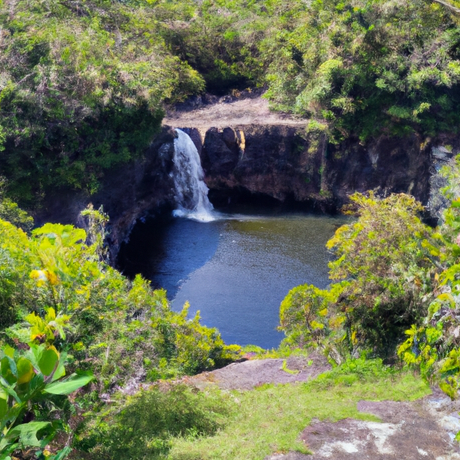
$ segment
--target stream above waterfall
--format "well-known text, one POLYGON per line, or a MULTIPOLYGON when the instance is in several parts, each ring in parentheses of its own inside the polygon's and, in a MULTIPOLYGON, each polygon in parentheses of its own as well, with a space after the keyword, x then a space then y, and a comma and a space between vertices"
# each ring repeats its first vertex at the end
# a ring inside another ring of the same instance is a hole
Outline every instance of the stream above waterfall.
POLYGON ((226 343, 253 344, 266 348, 277 347, 284 335, 276 330, 279 319, 279 305, 290 289, 300 284, 309 283, 324 289, 329 283, 327 265, 329 257, 325 244, 337 227, 345 222, 344 218, 295 214, 274 215, 249 213, 231 214, 215 213, 216 220, 206 223, 164 215, 137 223, 131 234, 129 243, 123 245, 120 252, 119 263, 124 273, 130 276, 140 273, 151 281, 154 288, 166 288, 174 310, 179 312, 186 301, 190 302, 189 316, 193 317, 198 309, 201 313, 202 323, 210 327, 217 327, 226 343))

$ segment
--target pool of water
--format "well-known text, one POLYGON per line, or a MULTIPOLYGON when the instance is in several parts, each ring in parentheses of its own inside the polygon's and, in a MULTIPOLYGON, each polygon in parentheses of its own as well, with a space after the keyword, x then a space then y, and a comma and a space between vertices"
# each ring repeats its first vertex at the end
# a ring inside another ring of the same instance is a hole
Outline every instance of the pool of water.
POLYGON ((190 302, 190 316, 199 310, 204 324, 219 329, 226 343, 253 344, 266 348, 277 347, 284 335, 276 330, 279 320, 279 305, 290 289, 300 284, 309 283, 324 289, 329 283, 327 264, 330 256, 324 245, 338 227, 344 223, 344 218, 293 214, 278 215, 218 214, 218 218, 211 222, 204 223, 182 218, 165 217, 150 219, 136 225, 130 237, 130 242, 122 247, 119 260, 124 273, 131 277, 138 272, 152 281, 153 288, 166 288, 174 310, 179 311, 186 301, 190 302))

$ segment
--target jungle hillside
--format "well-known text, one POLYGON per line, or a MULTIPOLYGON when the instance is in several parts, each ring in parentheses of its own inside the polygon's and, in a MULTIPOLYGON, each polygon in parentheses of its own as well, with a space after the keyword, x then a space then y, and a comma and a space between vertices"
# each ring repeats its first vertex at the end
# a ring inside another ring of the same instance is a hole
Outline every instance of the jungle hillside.
MULTIPOLYGON (((167 109, 197 96, 233 96, 260 92, 273 109, 305 120, 306 132, 334 145, 354 138, 364 147, 381 136, 433 138, 457 134, 460 126, 460 5, 457 1, 403 0, 182 0, 0 0, 0 460, 112 460, 125 459, 214 460, 307 458, 316 448, 303 434, 308 427, 351 419, 384 426, 385 415, 359 409, 362 403, 406 404, 410 415, 417 402, 438 389, 455 401, 460 387, 460 161, 453 158, 435 171, 440 180, 440 207, 433 213, 407 193, 354 192, 343 212, 353 217, 330 238, 329 286, 323 289, 307 284, 292 288, 280 305, 279 329, 285 336, 279 348, 271 350, 225 343, 217 329, 202 325, 199 314, 190 319, 187 302, 179 312, 173 311, 164 289, 154 290, 140 274, 130 280, 108 262, 109 215, 90 206, 80 213, 84 228, 56 223, 35 224, 32 216, 49 197, 64 191, 92 196, 100 189, 103 178, 116 168, 142 158, 159 131, 167 109), (262 380, 248 388, 223 388, 212 373, 233 366, 274 362, 284 377, 308 372, 306 381, 282 384, 262 380)), ((450 456, 458 454, 458 442, 446 437, 450 456)))
POLYGON ((65 187, 84 190, 90 194, 97 190, 105 171, 142 155, 160 126, 165 104, 173 104, 205 92, 221 95, 248 89, 263 88, 272 108, 309 118, 309 131, 327 134, 331 143, 355 136, 365 143, 382 134, 401 135, 416 132, 426 137, 445 132, 456 133, 458 124, 459 37, 455 7, 422 0, 414 2, 386 1, 344 3, 333 1, 185 1, 178 2, 146 0, 108 1, 4 1, 0 2, 1 58, 0 142, 2 175, 8 179, 8 193, 16 202, 30 208, 37 206, 49 190, 65 187))

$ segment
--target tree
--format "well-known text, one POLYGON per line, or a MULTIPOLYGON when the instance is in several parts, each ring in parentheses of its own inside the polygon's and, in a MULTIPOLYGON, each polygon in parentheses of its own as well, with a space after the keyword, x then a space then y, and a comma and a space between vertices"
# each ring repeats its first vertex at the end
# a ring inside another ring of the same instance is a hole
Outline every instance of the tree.
POLYGON ((351 196, 353 213, 359 216, 357 221, 340 227, 326 245, 334 251, 335 259, 330 264, 330 278, 339 282, 334 284, 326 291, 319 290, 313 286, 301 286, 291 291, 281 305, 281 327, 288 335, 288 340, 299 335, 305 342, 318 340, 322 347, 332 351, 335 361, 338 356, 363 350, 367 350, 376 355, 387 357, 392 356, 406 329, 412 324, 420 324, 426 314, 432 288, 432 277, 435 267, 428 250, 420 242, 432 240, 432 230, 422 223, 418 214, 424 209, 413 197, 403 194, 394 194, 384 198, 379 198, 372 191, 367 195, 357 193, 351 196))

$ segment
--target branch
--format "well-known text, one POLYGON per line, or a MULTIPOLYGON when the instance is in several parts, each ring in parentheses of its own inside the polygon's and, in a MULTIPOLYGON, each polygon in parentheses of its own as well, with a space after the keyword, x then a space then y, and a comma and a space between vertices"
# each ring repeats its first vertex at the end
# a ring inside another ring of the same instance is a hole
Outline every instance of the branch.
POLYGON ((432 0, 434 1, 445 6, 450 9, 454 12, 458 14, 460 14, 460 9, 442 0, 432 0))
POLYGON ((33 72, 29 74, 22 78, 17 84, 18 85, 22 84, 25 80, 32 76, 36 74, 36 72, 33 72))

